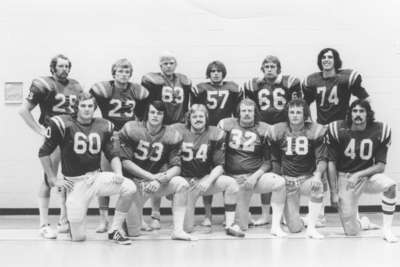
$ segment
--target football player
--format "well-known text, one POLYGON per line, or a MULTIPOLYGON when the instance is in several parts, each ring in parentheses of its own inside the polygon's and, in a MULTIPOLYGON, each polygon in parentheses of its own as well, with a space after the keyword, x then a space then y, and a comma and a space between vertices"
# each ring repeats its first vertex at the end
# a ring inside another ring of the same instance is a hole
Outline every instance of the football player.
POLYGON ((190 184, 186 214, 185 219, 185 231, 192 232, 194 228, 195 214, 195 205, 198 198, 202 195, 211 195, 220 192, 224 192, 225 208, 225 216, 226 234, 244 238, 244 234, 234 222, 237 197, 239 186, 233 178, 223 175, 225 160, 225 135, 223 131, 214 126, 209 126, 207 108, 202 104, 193 104, 189 110, 187 118, 186 124, 178 124, 174 125, 175 129, 179 131, 183 137, 183 141, 181 147, 181 176, 185 178, 190 184))
MULTIPOLYGON (((126 122, 136 118, 135 111, 136 103, 142 101, 149 96, 148 90, 139 84, 130 82, 133 72, 133 68, 131 63, 128 59, 124 58, 116 61, 111 68, 111 73, 114 80, 99 82, 93 85, 90 90, 90 93, 95 97, 102 114, 103 118, 107 119, 113 123, 115 127, 114 130, 119 131, 126 122)), ((109 197, 99 197, 100 219, 100 223, 96 230, 99 233, 107 232, 109 223, 107 219, 109 203, 109 197)), ((109 162, 102 156, 102 170, 106 171, 110 170, 109 162)))
POLYGON ((220 121, 219 127, 226 132, 226 159, 225 168, 227 175, 233 177, 239 185, 239 192, 236 212, 236 216, 239 225, 242 230, 248 230, 249 212, 249 208, 251 197, 253 193, 266 193, 273 192, 271 202, 273 212, 272 219, 271 234, 278 236, 285 236, 286 234, 280 227, 280 223, 284 209, 285 189, 285 180, 281 177, 273 173, 265 173, 271 168, 270 155, 270 149, 264 138, 270 126, 260 120, 259 112, 255 102, 247 98, 240 102, 238 109, 238 118, 226 118, 220 121))
POLYGON ((143 121, 133 121, 126 123, 120 132, 121 156, 123 168, 126 175, 135 181, 139 189, 135 195, 133 204, 127 218, 127 228, 129 236, 139 236, 142 223, 142 213, 143 205, 149 197, 154 196, 161 197, 169 195, 173 195, 173 201, 172 205, 174 230, 171 235, 172 239, 185 240, 195 240, 196 238, 190 235, 183 230, 184 219, 187 201, 187 194, 189 186, 188 182, 183 178, 179 176, 181 169, 181 162, 179 153, 182 141, 182 137, 180 133, 170 126, 165 126, 164 122, 166 118, 166 107, 163 102, 155 100, 151 102, 147 110, 143 121), (166 171, 162 171, 163 165, 167 165, 166 171))
POLYGON ((96 107, 96 100, 88 93, 82 93, 77 100, 77 113, 75 117, 67 115, 55 116, 51 118, 49 132, 46 140, 38 153, 43 167, 47 175, 50 186, 63 187, 68 191, 66 205, 71 237, 73 241, 84 241, 86 238, 85 219, 88 207, 92 198, 96 196, 102 196, 119 195, 113 223, 108 238, 116 243, 127 245, 131 243, 129 239, 122 235, 120 230, 131 205, 136 188, 133 182, 122 175, 121 161, 118 156, 118 148, 112 144, 113 123, 101 118, 93 118, 96 107), (62 172, 63 178, 57 180, 57 174, 54 170, 50 156, 56 148, 60 146, 62 172), (102 150, 110 161, 113 172, 100 172, 101 152, 102 150))
MULTIPOLYGON (((233 82, 224 80, 227 74, 226 66, 220 61, 216 60, 209 63, 206 69, 206 77, 210 81, 197 84, 193 89, 193 93, 191 103, 200 103, 206 106, 208 110, 208 123, 212 126, 216 126, 221 119, 233 116, 238 104, 243 97, 243 93, 237 84, 233 82)), ((205 218, 201 225, 206 226, 211 226, 212 208, 212 195, 207 196, 203 196, 203 200, 205 211, 205 218)))
MULTIPOLYGON (((299 98, 302 96, 301 91, 301 84, 299 79, 290 75, 283 75, 281 72, 281 63, 278 57, 272 55, 268 55, 263 60, 261 64, 261 70, 263 74, 263 77, 256 77, 244 83, 245 96, 250 98, 256 102, 260 111, 261 117, 261 121, 265 122, 271 125, 285 121, 286 116, 284 108, 287 102, 294 98, 299 98)), ((268 224, 270 220, 270 200, 271 194, 261 194, 262 212, 261 217, 253 223, 257 226, 268 224)))
MULTIPOLYGON (((167 125, 180 122, 184 122, 184 118, 188 108, 192 85, 191 80, 186 75, 175 72, 177 65, 177 61, 175 56, 169 52, 165 52, 160 56, 159 63, 161 72, 153 73, 149 73, 143 76, 142 81, 143 86, 148 89, 149 93, 147 104, 155 100, 160 100, 165 104, 166 110, 164 123, 167 125)), ((160 211, 161 199, 156 196, 152 197, 152 214, 151 216, 152 220, 150 226, 154 229, 160 229, 160 211)), ((140 105, 138 111, 140 110, 144 111, 148 107, 140 105)))
POLYGON ((368 101, 357 99, 351 105, 346 120, 335 121, 329 125, 328 144, 329 151, 332 152, 333 158, 336 162, 335 169, 336 175, 331 177, 333 186, 332 193, 339 210, 339 213, 344 231, 346 235, 357 235, 363 227, 361 222, 357 219, 358 203, 359 199, 363 192, 371 194, 382 193, 383 237, 387 242, 397 242, 398 240, 392 231, 392 224, 396 203, 396 182, 384 174, 387 158, 387 154, 391 141, 391 129, 387 124, 375 121, 374 117, 374 113, 368 101))
MULTIPOLYGON (((69 114, 73 114, 75 111, 73 107, 76 101, 77 97, 83 90, 81 86, 76 80, 68 78, 71 68, 71 62, 66 56, 59 54, 52 58, 50 62, 50 68, 51 76, 39 77, 33 80, 29 90, 29 94, 19 113, 22 117, 27 125, 35 132, 43 137, 47 137, 47 127, 49 126, 50 118, 55 115, 69 114), (38 123, 34 118, 31 112, 38 104, 41 112, 38 123)), ((50 197, 50 186, 46 175, 44 175, 44 179, 40 186, 38 195, 40 222, 40 235, 44 238, 48 238, 52 239, 56 238, 56 232, 50 227, 48 219, 48 213, 50 197)), ((68 227, 66 215, 65 198, 65 192, 61 193, 61 211, 58 226, 58 232, 64 232, 68 231, 68 227)), ((58 147, 51 156, 53 172, 57 173, 60 160, 60 152, 58 147)))
MULTIPOLYGON (((348 108, 350 99, 352 95, 360 99, 364 99, 368 98, 368 94, 362 85, 362 77, 357 71, 350 69, 342 69, 342 61, 337 50, 330 48, 325 48, 320 51, 317 58, 317 64, 320 71, 309 75, 303 82, 302 86, 305 99, 309 105, 315 101, 317 114, 317 122, 323 125, 327 125, 331 122, 344 119, 348 108)), ((323 227, 325 223, 324 212, 324 207, 322 207, 319 217, 319 225, 323 227)), ((328 189, 327 181, 324 177, 324 192, 326 193, 328 189)), ((332 160, 328 164, 328 173, 334 166, 332 160)))
POLYGON ((309 219, 307 229, 307 237, 319 239, 324 237, 317 231, 315 227, 319 212, 321 208, 323 197, 323 191, 321 179, 321 174, 325 171, 326 167, 327 150, 324 141, 326 130, 322 125, 312 122, 311 123, 309 107, 303 99, 294 99, 287 103, 287 121, 273 125, 267 137, 271 145, 272 157, 281 167, 276 169, 282 170, 280 174, 286 179, 286 200, 285 217, 288 228, 290 232, 300 232, 303 228, 303 223, 300 217, 299 211, 300 205, 300 195, 305 195, 311 197, 308 203, 309 211, 309 219))

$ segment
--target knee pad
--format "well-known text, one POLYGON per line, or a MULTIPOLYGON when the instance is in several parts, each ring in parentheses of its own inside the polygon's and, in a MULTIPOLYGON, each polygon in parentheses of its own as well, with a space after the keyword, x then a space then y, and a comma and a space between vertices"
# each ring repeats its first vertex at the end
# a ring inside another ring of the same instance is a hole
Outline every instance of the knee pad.
POLYGON ((126 196, 128 195, 133 197, 137 190, 137 188, 135 184, 132 180, 126 179, 124 179, 124 181, 121 186, 122 186, 121 191, 121 195, 126 196))
POLYGON ((84 221, 86 214, 87 210, 85 206, 80 203, 76 201, 67 200, 66 205, 67 209, 67 213, 68 221, 72 223, 80 223, 80 222, 84 221))
POLYGON ((236 194, 238 193, 240 188, 239 189, 239 185, 236 183, 237 182, 233 180, 227 187, 225 191, 225 193, 230 194, 236 194))
POLYGON ((297 233, 302 231, 304 227, 304 225, 302 221, 299 216, 294 216, 290 214, 286 214, 285 217, 286 222, 288 229, 291 233, 297 233))

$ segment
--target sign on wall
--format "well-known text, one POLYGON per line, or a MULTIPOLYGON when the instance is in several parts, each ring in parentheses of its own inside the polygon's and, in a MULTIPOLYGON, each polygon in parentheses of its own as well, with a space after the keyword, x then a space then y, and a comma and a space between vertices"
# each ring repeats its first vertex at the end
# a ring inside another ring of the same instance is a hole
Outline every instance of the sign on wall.
POLYGON ((23 99, 23 83, 21 82, 5 82, 5 91, 4 89, 5 95, 5 103, 8 104, 17 104, 22 103, 23 99))

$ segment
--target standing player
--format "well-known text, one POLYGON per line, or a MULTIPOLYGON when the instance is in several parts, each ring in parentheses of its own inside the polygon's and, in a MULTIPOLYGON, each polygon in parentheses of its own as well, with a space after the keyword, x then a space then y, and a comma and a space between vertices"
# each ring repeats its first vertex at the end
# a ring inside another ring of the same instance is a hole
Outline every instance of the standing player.
MULTIPOLYGON (((60 54, 52 58, 50 64, 50 71, 52 76, 41 77, 34 79, 30 87, 29 94, 22 108, 19 113, 30 128, 43 137, 47 136, 47 129, 51 117, 55 115, 68 114, 73 114, 75 111, 73 107, 76 101, 77 97, 83 90, 80 84, 75 80, 68 78, 71 68, 71 61, 65 56, 60 54), (41 111, 39 122, 36 122, 31 112, 38 104, 41 111)), ((50 197, 50 187, 46 174, 43 181, 40 186, 38 197, 40 221, 40 233, 42 237, 51 239, 56 238, 56 232, 50 227, 48 219, 48 213, 50 197)), ((66 216, 65 197, 65 193, 61 193, 61 212, 58 227, 58 232, 64 232, 68 231, 68 226, 66 216)), ((60 160, 60 152, 57 148, 51 156, 53 172, 57 173, 60 160)))
MULTIPOLYGON (((233 116, 236 108, 238 104, 243 97, 243 94, 236 83, 229 81, 224 81, 227 74, 226 66, 221 61, 213 61, 206 67, 206 77, 210 81, 197 84, 197 86, 193 88, 193 95, 191 103, 200 103, 206 106, 208 110, 208 123, 212 126, 216 126, 221 119, 233 116)), ((211 226, 212 210, 212 195, 207 196, 203 196, 203 200, 205 211, 205 218, 201 225, 206 226, 211 226)))
POLYGON ((351 105, 346 120, 333 122, 329 126, 329 131, 328 146, 336 163, 334 171, 335 176, 331 177, 333 186, 332 193, 335 199, 338 199, 338 206, 340 218, 346 235, 357 235, 363 227, 357 217, 358 200, 363 192, 372 194, 382 193, 383 237, 387 242, 397 242, 398 240, 392 231, 392 224, 396 203, 396 185, 395 181, 384 174, 388 149, 391 142, 391 130, 388 125, 374 120, 374 114, 368 101, 364 100, 355 100, 351 105), (337 176, 336 168, 339 173, 337 176))
MULTIPOLYGON (((169 53, 165 53, 161 56, 159 61, 161 72, 155 73, 149 73, 143 76, 142 81, 142 85, 150 91, 147 103, 155 100, 159 100, 163 102, 166 108, 164 124, 168 125, 180 122, 184 122, 184 117, 188 109, 189 102, 192 84, 190 80, 186 75, 175 72, 177 65, 177 61, 175 56, 169 53)), ((161 199, 155 196, 152 200, 152 221, 150 225, 153 229, 160 229, 160 211, 161 199)), ((142 106, 140 110, 144 110, 147 108, 142 106)))
POLYGON ((227 175, 233 177, 240 186, 236 214, 240 228, 243 230, 248 230, 249 210, 250 201, 253 193, 266 193, 273 192, 272 197, 271 204, 273 212, 272 217, 272 221, 271 234, 278 236, 285 236, 286 234, 280 227, 280 223, 284 208, 285 186, 285 180, 281 177, 272 173, 264 173, 271 169, 270 154, 270 149, 265 140, 265 136, 270 126, 265 123, 260 121, 258 109, 255 102, 249 99, 243 99, 238 106, 238 118, 227 118, 220 121, 219 127, 226 132, 226 159, 225 168, 227 175))
MULTIPOLYGON (((126 122, 136 118, 135 111, 136 103, 142 101, 147 98, 149 93, 145 88, 138 84, 130 82, 133 72, 133 68, 131 62, 124 58, 116 61, 111 68, 111 73, 113 77, 113 80, 101 82, 94 84, 90 90, 90 93, 95 97, 101 111, 103 118, 104 118, 112 122, 115 126, 115 131, 119 131, 126 122)), ((99 233, 107 232, 108 226, 108 219, 107 221, 109 202, 109 197, 99 197, 100 217, 100 224, 96 230, 99 233)), ((102 156, 102 170, 106 171, 110 170, 109 162, 102 156)))
POLYGON ((180 165, 181 164, 179 152, 181 147, 182 135, 170 126, 165 126, 163 122, 165 120, 166 108, 164 103, 160 101, 152 101, 149 106, 144 118, 142 122, 135 121, 127 122, 120 132, 121 157, 124 170, 127 176, 133 179, 137 184, 139 189, 134 198, 134 202, 127 218, 127 228, 129 236, 136 236, 140 234, 140 229, 142 221, 142 211, 145 201, 151 196, 156 196, 160 198, 169 195, 173 195, 173 202, 172 204, 174 229, 171 237, 174 239, 185 240, 194 240, 195 238, 185 232, 183 228, 187 199, 187 193, 189 185, 185 179, 178 176, 181 170, 180 165), (161 171, 162 165, 167 165, 166 171, 161 171))
MULTIPOLYGON (((284 122, 286 117, 284 108, 287 102, 294 98, 301 98, 301 85, 299 79, 290 75, 285 75, 281 74, 281 63, 278 57, 269 55, 262 61, 261 68, 264 77, 256 77, 246 82, 243 87, 244 87, 245 95, 257 103, 261 116, 261 121, 265 122, 271 125, 281 122, 284 122)), ((258 220, 254 222, 255 226, 265 225, 269 223, 270 200, 271 194, 261 194, 262 214, 258 220)))
POLYGON ((299 211, 300 205, 300 195, 306 195, 310 197, 308 204, 309 210, 309 220, 307 228, 307 237, 319 239, 324 237, 315 228, 316 223, 323 198, 323 191, 321 177, 326 168, 326 157, 327 151, 324 143, 325 129, 322 125, 310 121, 310 112, 307 104, 304 100, 298 99, 293 99, 287 105, 287 122, 278 123, 274 125, 268 135, 268 139, 271 144, 274 159, 281 164, 281 173, 286 181, 286 202, 285 217, 288 228, 290 232, 300 232, 303 227, 303 223, 300 217, 299 211))
POLYGON ((113 123, 100 118, 94 118, 94 112, 96 108, 96 101, 89 93, 82 93, 77 100, 77 116, 73 117, 68 115, 56 116, 51 118, 48 137, 38 153, 43 167, 48 177, 50 186, 64 187, 68 192, 66 203, 72 241, 84 241, 86 238, 85 219, 88 207, 92 198, 96 196, 102 196, 119 195, 113 223, 108 238, 115 242, 126 245, 132 242, 120 233, 123 222, 131 205, 136 188, 133 182, 122 176, 122 170, 117 148, 113 145, 111 137, 113 133, 113 123), (58 145, 60 146, 63 178, 57 179, 57 174, 53 168, 50 156, 58 145), (111 166, 114 172, 100 172, 101 156, 102 150, 111 162, 111 166))
POLYGON ((185 219, 185 230, 189 232, 193 232, 195 217, 195 205, 198 198, 202 195, 211 195, 220 192, 224 192, 225 208, 225 217, 226 233, 233 236, 244 237, 244 234, 237 225, 234 224, 237 196, 239 190, 239 186, 233 178, 223 175, 225 160, 225 135, 223 131, 214 126, 208 126, 208 112, 205 106, 201 104, 193 104, 189 110, 186 124, 178 124, 173 126, 183 135, 183 140, 181 148, 181 153, 182 169, 181 174, 190 184, 186 214, 185 219))
MULTIPOLYGON (((323 125, 326 125, 333 121, 345 119, 346 112, 348 108, 350 99, 352 95, 360 99, 366 99, 369 95, 362 86, 362 77, 357 71, 349 69, 342 69, 342 62, 339 54, 334 48, 325 48, 320 51, 317 58, 317 65, 321 71, 309 75, 304 81, 302 86, 305 99, 309 105, 315 101, 317 114, 317 122, 323 125)), ((322 207, 319 218, 319 223, 322 227, 325 223, 324 212, 324 207, 322 207)), ((328 162, 328 171, 334 167, 332 162, 328 162)), ((324 179, 324 193, 328 188, 326 179, 324 179)))

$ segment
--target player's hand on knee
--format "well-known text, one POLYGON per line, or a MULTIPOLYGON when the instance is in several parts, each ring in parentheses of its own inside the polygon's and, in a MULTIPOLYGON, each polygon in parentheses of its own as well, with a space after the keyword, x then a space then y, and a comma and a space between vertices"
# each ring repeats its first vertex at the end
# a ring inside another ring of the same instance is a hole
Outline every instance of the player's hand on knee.
POLYGON ((123 175, 119 174, 114 174, 113 179, 112 178, 113 183, 118 184, 122 184, 125 178, 123 175))
POLYGON ((203 181, 198 182, 196 186, 195 185, 195 189, 199 191, 202 194, 206 192, 207 191, 211 184, 210 182, 206 180, 201 180, 203 181))
POLYGON ((347 181, 347 185, 346 189, 348 190, 353 189, 355 188, 360 179, 360 177, 355 173, 351 175, 348 172, 346 175, 347 181))
MULTIPOLYGON (((52 184, 52 182, 51 182, 50 183, 51 186, 54 186, 60 188, 64 188, 68 191, 72 191, 73 187, 73 182, 69 180, 64 178, 65 179, 55 179, 53 185, 52 184)), ((53 181, 52 180, 52 179, 49 180, 53 181)))
POLYGON ((160 182, 158 180, 154 180, 150 182, 145 186, 144 191, 147 193, 153 193, 159 190, 160 186, 160 182))
POLYGON ((247 179, 246 180, 243 185, 246 190, 253 190, 257 181, 257 180, 251 177, 250 177, 247 179))
POLYGON ((322 186, 322 184, 321 179, 317 178, 313 177, 315 178, 310 178, 312 179, 311 182, 311 190, 315 192, 320 190, 322 186))

